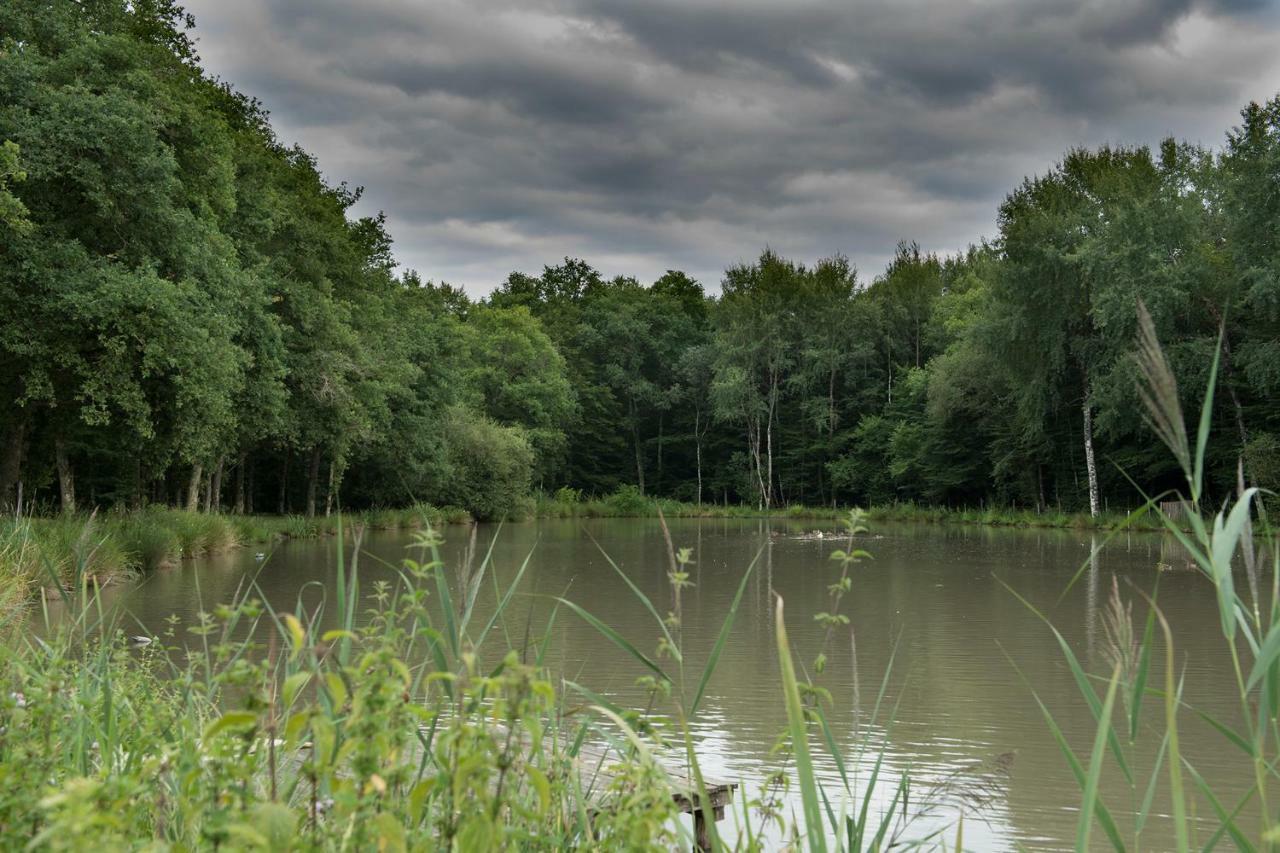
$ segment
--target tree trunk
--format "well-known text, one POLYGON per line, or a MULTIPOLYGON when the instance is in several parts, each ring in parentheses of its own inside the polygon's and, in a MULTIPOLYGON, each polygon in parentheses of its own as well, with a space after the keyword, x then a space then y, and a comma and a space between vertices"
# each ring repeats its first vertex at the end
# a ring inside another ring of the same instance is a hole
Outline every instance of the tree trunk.
POLYGON ((236 466, 236 494, 234 503, 233 512, 238 515, 244 514, 246 510, 246 497, 245 493, 246 473, 245 469, 247 460, 247 454, 241 451, 236 466))
POLYGON ((643 459, 638 426, 636 408, 634 400, 629 400, 629 410, 637 477, 637 484, 641 494, 645 494, 645 485, 643 459))
POLYGON ((752 465, 759 494, 758 503, 758 509, 763 509, 766 498, 766 489, 762 474, 763 468, 760 446, 760 428, 758 414, 748 420, 748 439, 752 465))
POLYGON ((255 469, 250 461, 247 476, 247 482, 245 500, 245 513, 251 515, 254 513, 254 504, 253 499, 255 491, 255 469))
POLYGON ((770 509, 773 504, 773 445, 772 438, 773 432, 772 428, 775 417, 776 403, 776 380, 770 390, 770 401, 766 427, 766 443, 767 477, 765 493, 765 509, 770 509))
POLYGON ((830 371, 829 375, 828 390, 828 437, 829 443, 833 438, 837 423, 837 417, 834 393, 835 382, 837 373, 834 365, 830 371))
POLYGON ((315 446, 312 451, 309 467, 306 503, 306 514, 307 518, 314 518, 316 511, 316 505, 317 489, 321 456, 321 447, 315 446))
POLYGON ((328 473, 328 484, 325 502, 325 509, 324 513, 326 518, 330 517, 332 510, 334 500, 335 484, 336 480, 335 475, 335 462, 331 460, 328 473))
POLYGON ((287 514, 288 508, 288 477, 290 460, 292 455, 291 451, 286 451, 282 465, 279 487, 278 514, 283 515, 287 514))
POLYGON ((1082 407, 1083 415, 1083 434, 1085 459, 1088 482, 1090 513, 1093 518, 1097 518, 1100 513, 1097 473, 1092 437, 1092 409, 1086 382, 1086 393, 1082 407))
POLYGON ((76 507, 74 473, 68 457, 65 440, 59 435, 55 440, 55 458, 59 483, 61 506, 62 513, 75 513, 76 507))
POLYGON ((1244 448, 1249 444, 1249 434, 1244 419, 1243 409, 1235 386, 1231 344, 1224 325, 1223 337, 1222 365, 1226 388, 1232 402, 1237 430, 1241 443, 1241 455, 1243 459, 1244 448))
POLYGON ((199 507, 200 488, 203 471, 202 465, 198 463, 193 466, 187 492, 186 503, 187 510, 193 512, 198 511, 199 507))
POLYGON ((663 454, 664 432, 664 415, 660 411, 659 416, 656 456, 656 473, 654 485, 655 493, 661 494, 663 474, 663 454))
POLYGON ((633 429, 633 442, 636 468, 637 478, 637 484, 641 494, 645 494, 645 484, 643 460, 638 431, 633 429))
POLYGON ((3 459, 0 459, 0 509, 16 509, 18 505, 16 489, 20 482, 23 457, 25 452, 27 418, 26 409, 11 430, 5 447, 3 459))
POLYGON ((700 507, 702 503, 702 449, 700 427, 701 418, 699 409, 695 408, 695 449, 697 484, 697 503, 700 507))
POLYGON ((211 512, 221 512, 221 503, 222 483, 224 471, 225 457, 220 456, 216 467, 211 478, 210 493, 211 500, 207 502, 207 510, 211 512))

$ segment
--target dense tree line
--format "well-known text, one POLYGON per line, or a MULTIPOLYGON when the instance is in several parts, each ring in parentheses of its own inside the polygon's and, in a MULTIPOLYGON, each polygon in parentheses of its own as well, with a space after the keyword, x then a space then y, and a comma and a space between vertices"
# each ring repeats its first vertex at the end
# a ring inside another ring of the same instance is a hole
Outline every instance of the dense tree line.
POLYGON ((716 295, 676 270, 647 285, 627 276, 608 280, 581 259, 509 277, 485 300, 397 269, 383 219, 348 215, 360 191, 327 183, 312 156, 275 138, 262 105, 202 72, 188 36, 190 21, 171 0, 11 0, 0 8, 0 390, 0 499, 77 507, 158 503, 249 512, 326 512, 335 505, 397 504, 420 499, 497 517, 537 489, 605 493, 623 486, 700 502, 1014 504, 1079 510, 1134 503, 1136 490, 1176 484, 1176 475, 1134 406, 1132 354, 1138 298, 1149 307, 1193 411, 1222 338, 1213 474, 1221 489, 1233 482, 1237 457, 1259 485, 1280 484, 1280 99, 1248 107, 1219 152, 1180 143, 1077 151, 1012 191, 999 210, 999 234, 959 256, 940 258, 904 242, 885 272, 867 280, 839 255, 807 266, 765 251, 756 262, 727 269, 716 295))

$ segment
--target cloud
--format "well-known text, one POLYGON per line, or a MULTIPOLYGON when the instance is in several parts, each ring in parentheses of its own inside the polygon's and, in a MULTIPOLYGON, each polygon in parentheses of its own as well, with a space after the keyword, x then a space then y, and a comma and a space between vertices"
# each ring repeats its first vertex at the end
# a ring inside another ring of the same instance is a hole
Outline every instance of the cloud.
POLYGON ((581 256, 605 272, 652 280, 668 268, 682 268, 714 288, 726 266, 754 257, 765 244, 804 261, 843 251, 867 274, 879 272, 899 239, 914 239, 930 250, 955 251, 993 231, 997 203, 1023 176, 1048 169, 1069 147, 1107 142, 1154 143, 1168 134, 1217 145, 1243 105, 1280 91, 1280 15, 1270 4, 1248 0, 960 0, 948 3, 890 0, 851 5, 839 0, 540 0, 534 2, 373 0, 188 0, 206 67, 267 104, 281 137, 314 151, 328 177, 367 187, 359 211, 386 210, 400 263, 481 294, 516 269, 534 272, 566 255, 581 256))

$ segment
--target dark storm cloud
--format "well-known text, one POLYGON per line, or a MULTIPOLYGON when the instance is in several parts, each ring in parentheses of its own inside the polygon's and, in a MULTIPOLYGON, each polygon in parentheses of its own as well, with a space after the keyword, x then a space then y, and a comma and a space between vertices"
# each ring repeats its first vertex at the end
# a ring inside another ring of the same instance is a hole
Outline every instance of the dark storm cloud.
POLYGON ((1153 143, 1168 134, 1216 145, 1242 105, 1280 90, 1276 6, 1241 0, 996 0, 938 3, 898 0, 853 4, 835 0, 541 0, 529 3, 391 0, 191 0, 207 67, 267 103, 281 136, 315 152, 329 177, 366 186, 362 210, 386 209, 401 262, 427 275, 486 292, 513 269, 535 271, 567 254, 583 256, 606 272, 652 279, 669 267, 684 268, 714 287, 724 266, 753 257, 764 244, 804 259, 843 251, 871 276, 904 237, 940 251, 955 250, 992 231, 996 204, 1025 174, 1045 171, 1068 147, 1109 142, 1153 143))

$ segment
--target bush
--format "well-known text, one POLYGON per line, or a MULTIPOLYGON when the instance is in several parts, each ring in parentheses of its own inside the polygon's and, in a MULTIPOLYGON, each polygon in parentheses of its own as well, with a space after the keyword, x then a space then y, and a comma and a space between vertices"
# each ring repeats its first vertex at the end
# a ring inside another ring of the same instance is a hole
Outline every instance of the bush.
POLYGON ((450 410, 444 421, 449 476, 442 488, 443 503, 463 508, 475 517, 483 520, 503 518, 520 507, 530 490, 535 456, 522 430, 516 427, 504 426, 460 406, 450 410))
POLYGON ((581 502, 582 494, 582 490, 567 486, 563 486, 556 490, 553 496, 553 500, 559 503, 574 505, 581 502))
POLYGON ((606 498, 606 502, 611 510, 617 515, 628 516, 645 515, 651 511, 652 501, 643 494, 637 486, 626 484, 621 486, 606 498))

